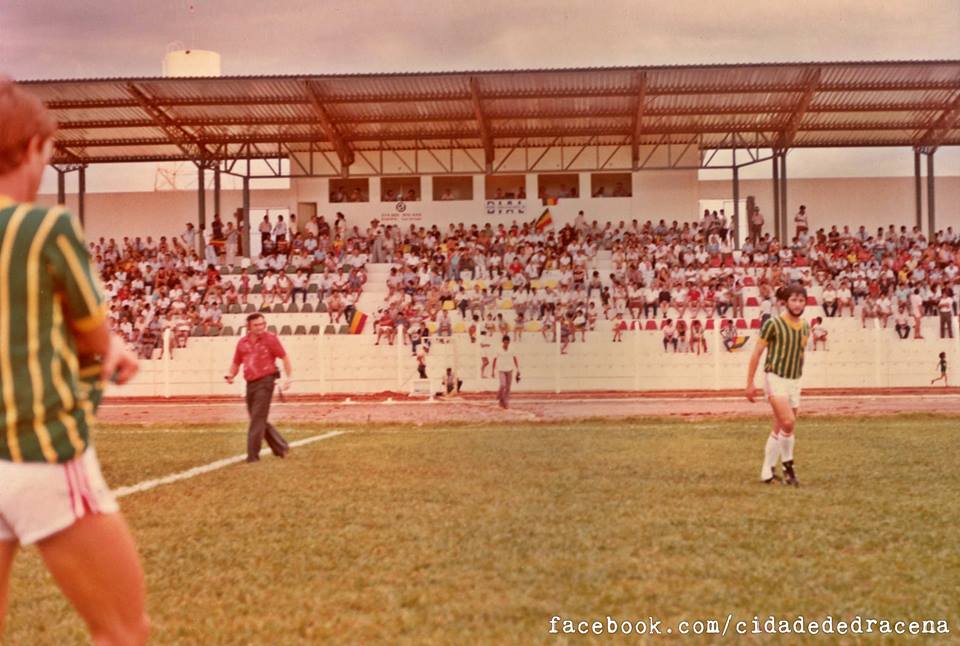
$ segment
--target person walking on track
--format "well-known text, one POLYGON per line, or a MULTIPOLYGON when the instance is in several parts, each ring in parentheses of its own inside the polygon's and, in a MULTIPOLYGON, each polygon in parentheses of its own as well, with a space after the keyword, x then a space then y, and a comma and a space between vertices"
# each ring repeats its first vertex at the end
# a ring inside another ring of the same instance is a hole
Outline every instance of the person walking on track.
POLYGON ((258 312, 247 316, 247 334, 239 341, 228 373, 224 379, 232 384, 242 364, 246 383, 246 403, 250 420, 248 431, 247 463, 258 461, 264 438, 275 456, 285 458, 290 450, 288 443, 268 420, 270 405, 276 382, 281 375, 274 362, 279 358, 283 362, 285 378, 280 386, 282 391, 288 390, 291 382, 292 368, 290 359, 277 336, 267 331, 265 317, 258 312))
POLYGON ((514 378, 518 384, 520 380, 519 364, 515 353, 510 348, 510 336, 505 334, 502 338, 502 345, 495 354, 492 369, 493 373, 499 376, 498 400, 500 407, 505 409, 509 408, 511 388, 514 378), (516 372, 514 377, 514 368, 516 372))

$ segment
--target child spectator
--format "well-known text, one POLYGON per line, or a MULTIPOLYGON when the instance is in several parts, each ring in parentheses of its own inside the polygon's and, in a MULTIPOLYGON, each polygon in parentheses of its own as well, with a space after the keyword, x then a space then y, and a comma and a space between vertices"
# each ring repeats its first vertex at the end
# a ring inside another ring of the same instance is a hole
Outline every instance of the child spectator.
POLYGON ((663 339, 662 340, 665 352, 667 352, 670 345, 672 345, 675 354, 678 350, 677 330, 673 323, 672 319, 667 319, 662 328, 663 339))
POLYGON ((822 317, 816 317, 810 321, 810 331, 812 343, 812 350, 816 352, 818 345, 822 345, 822 350, 827 351, 827 343, 828 331, 822 325, 822 317))

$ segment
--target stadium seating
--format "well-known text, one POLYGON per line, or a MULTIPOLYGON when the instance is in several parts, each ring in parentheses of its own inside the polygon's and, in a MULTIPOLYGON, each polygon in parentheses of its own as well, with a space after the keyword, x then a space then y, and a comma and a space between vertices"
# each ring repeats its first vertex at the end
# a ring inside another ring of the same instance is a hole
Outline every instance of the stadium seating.
MULTIPOLYGON (((169 379, 175 390, 189 387, 212 393, 223 385, 204 376, 209 370, 196 366, 223 363, 236 343, 235 334, 245 333, 246 315, 267 306, 268 329, 280 332, 286 345, 297 350, 298 374, 307 374, 302 386, 325 392, 364 392, 388 389, 406 389, 405 383, 417 372, 408 346, 373 346, 375 313, 388 305, 386 280, 396 263, 366 263, 367 281, 354 306, 370 317, 363 334, 350 334, 350 320, 331 321, 314 273, 307 287, 307 299, 284 303, 262 296, 262 285, 250 271, 251 290, 246 304, 234 303, 223 308, 221 331, 216 326, 192 325, 188 348, 175 350, 175 358, 146 359, 142 373, 124 392, 158 392, 164 361, 179 366, 169 379), (327 368, 331 365, 350 366, 349 376, 342 369, 334 377, 327 368)), ((741 271, 745 309, 733 320, 739 334, 752 337, 745 348, 731 354, 722 350, 716 318, 701 310, 678 316, 674 309, 660 313, 660 318, 631 321, 622 344, 612 344, 612 323, 598 310, 596 324, 584 343, 578 334, 562 356, 558 344, 544 341, 541 321, 527 317, 523 320, 523 340, 514 345, 525 365, 522 389, 651 388, 721 387, 730 373, 740 374, 760 328, 760 284, 769 268, 749 266, 741 271), (703 324, 709 351, 706 356, 687 353, 664 353, 659 328, 664 315, 690 323, 695 318, 703 324)), ((809 352, 806 385, 923 385, 940 347, 956 358, 957 344, 935 340, 936 318, 924 318, 925 340, 899 340, 891 327, 884 331, 871 319, 866 330, 861 329, 858 306, 855 317, 824 318, 824 327, 830 331, 828 352, 809 352)), ((428 356, 428 374, 435 375, 450 365, 467 378, 467 389, 492 389, 496 384, 479 379, 479 346, 466 335, 470 321, 462 318, 453 301, 444 301, 442 308, 449 313, 454 337, 446 344, 434 343, 428 356)), ((513 289, 512 280, 499 284, 494 314, 501 314, 513 330, 515 309, 524 301, 513 289)), ((611 288, 610 274, 615 272, 613 254, 610 248, 600 248, 585 268, 588 276, 597 271, 604 287, 611 288)), ((534 289, 556 289, 564 275, 549 268, 529 282, 534 289)), ((807 319, 821 314, 822 286, 815 282, 808 289, 807 319)), ((223 267, 222 282, 240 285, 239 266, 223 267)), ((463 280, 465 290, 495 284, 493 279, 463 280)), ((437 321, 426 321, 432 336, 437 332, 437 321)), ((446 287, 460 289, 456 282, 446 281, 446 287)))

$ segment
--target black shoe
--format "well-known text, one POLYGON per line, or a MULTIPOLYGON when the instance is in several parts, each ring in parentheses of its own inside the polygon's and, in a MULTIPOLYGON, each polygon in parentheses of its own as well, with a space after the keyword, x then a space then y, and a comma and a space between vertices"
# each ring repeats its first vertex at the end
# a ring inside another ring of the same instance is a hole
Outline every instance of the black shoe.
POLYGON ((246 460, 247 463, 255 463, 260 461, 259 458, 260 457, 254 458, 249 458, 249 456, 246 460))
POLYGON ((796 476, 795 472, 793 468, 793 461, 791 460, 783 463, 783 467, 785 476, 784 484, 792 486, 799 486, 799 481, 796 476))
POLYGON ((764 484, 768 484, 783 483, 783 478, 775 474, 774 474, 769 478, 761 481, 764 484))

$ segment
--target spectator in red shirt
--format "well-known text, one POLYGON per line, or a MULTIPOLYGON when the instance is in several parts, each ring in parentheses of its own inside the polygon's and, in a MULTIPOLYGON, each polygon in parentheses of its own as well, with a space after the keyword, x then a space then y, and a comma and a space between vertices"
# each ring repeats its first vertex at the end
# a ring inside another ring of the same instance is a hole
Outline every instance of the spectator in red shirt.
POLYGON ((290 359, 276 335, 266 331, 266 321, 262 314, 254 313, 247 317, 248 334, 239 341, 228 373, 225 378, 231 385, 242 364, 246 383, 246 402, 250 419, 248 431, 247 463, 258 461, 262 443, 265 438, 273 454, 283 459, 291 450, 286 441, 268 420, 270 405, 275 384, 281 374, 274 363, 278 359, 282 360, 286 377, 282 383, 281 390, 287 390, 291 384, 292 367, 290 359))

